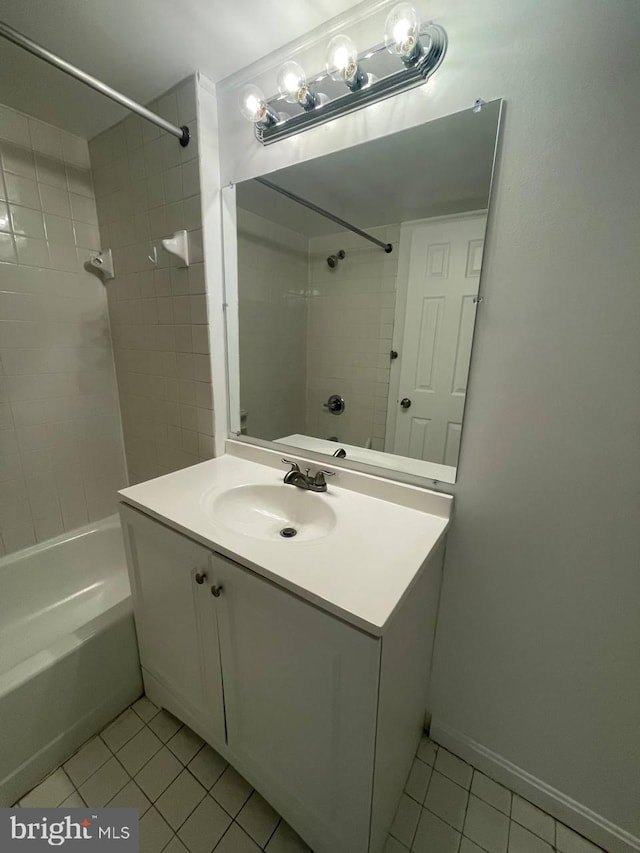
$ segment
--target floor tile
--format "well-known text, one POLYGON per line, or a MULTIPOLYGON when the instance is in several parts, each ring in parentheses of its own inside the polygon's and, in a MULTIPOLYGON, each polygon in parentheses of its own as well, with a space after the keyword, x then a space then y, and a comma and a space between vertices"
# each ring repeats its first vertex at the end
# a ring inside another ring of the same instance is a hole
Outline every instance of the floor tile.
POLYGON ((140 835, 140 842, 139 853, 160 853, 166 846, 172 837, 173 833, 171 829, 155 808, 151 807, 143 816, 140 821, 139 827, 140 835))
POLYGON ((205 790, 200 784, 186 769, 182 772, 156 801, 156 807, 172 828, 176 831, 184 822, 206 794, 205 790))
POLYGON ((418 747, 417 753, 417 757, 428 765, 432 766, 434 765, 438 749, 435 743, 431 741, 428 737, 423 736, 418 747))
POLYGON ((462 831, 465 818, 468 799, 469 795, 468 791, 434 770, 424 804, 426 808, 457 830, 462 831))
POLYGON ((459 853, 486 853, 481 848, 469 839, 463 836, 461 842, 459 853))
POLYGON ((165 710, 162 710, 150 721, 149 726, 158 737, 165 743, 180 729, 182 725, 179 720, 165 710))
POLYGON ((310 848, 308 846, 292 828, 282 819, 266 848, 267 853, 311 853, 310 848))
POLYGON ((75 792, 74 786, 62 768, 59 768, 50 775, 23 798, 20 802, 20 807, 57 807, 66 799, 75 792))
POLYGON ((188 765, 188 769, 192 772, 205 788, 210 789, 218 780, 228 765, 225 759, 221 756, 209 745, 205 745, 196 755, 188 765))
POLYGON ((136 782, 150 800, 154 802, 180 773, 183 769, 181 764, 169 750, 163 748, 154 755, 135 777, 136 782))
POLYGON ((471 793, 483 800, 507 815, 510 815, 511 809, 511 793, 508 789, 497 783, 479 771, 475 770, 473 774, 471 793))
POLYGON ((151 719, 159 713, 159 708, 145 696, 144 696, 133 704, 132 708, 145 723, 149 723, 151 719))
POLYGON ((78 788, 81 795, 89 807, 103 807, 129 782, 129 776, 116 758, 112 757, 85 782, 78 788))
POLYGON ((416 853, 458 853, 461 838, 460 833, 454 829, 435 815, 423 808, 412 849, 416 853))
POLYGON ((137 808, 140 818, 148 810, 151 804, 147 797, 134 781, 130 780, 106 805, 111 808, 137 808))
POLYGON ((432 771, 432 767, 419 759, 415 758, 405 786, 405 792, 422 805, 424 801, 432 771))
POLYGON ((462 787, 469 789, 471 784, 473 770, 470 765, 451 753, 441 747, 438 750, 435 763, 435 769, 462 787))
POLYGON ((559 822, 556 825, 556 846, 559 853, 602 853, 602 849, 559 822))
POLYGON ((186 726, 184 726, 167 742, 167 746, 181 762, 185 767, 202 747, 205 742, 196 733, 186 726))
POLYGON ((414 837, 422 809, 416 802, 407 795, 403 794, 400 801, 390 830, 390 834, 406 846, 410 848, 414 837))
POLYGON ((162 747, 162 741, 146 726, 117 752, 117 757, 130 775, 135 776, 142 768, 162 747))
POLYGON ((409 849, 402 844, 396 839, 392 836, 388 835, 386 841, 385 846, 382 853, 409 853, 409 849))
POLYGON ((188 849, 178 837, 174 836, 169 843, 164 849, 163 853, 189 853, 188 849))
POLYGON ((77 787, 87 780, 96 771, 110 759, 112 754, 100 737, 96 736, 82 746, 68 761, 64 763, 63 768, 75 786, 77 787))
POLYGON ((144 725, 141 719, 129 708, 102 731, 101 737, 114 754, 141 729, 144 725))
POLYGON ((260 853, 260 849, 252 839, 246 834, 242 828, 234 822, 229 828, 218 845, 215 849, 215 853, 260 853))
POLYGON ((280 817, 275 811, 255 790, 239 813, 236 819, 238 823, 260 847, 264 847, 276 828, 280 817))
POLYGON ((174 835, 170 842, 167 845, 161 853, 189 853, 189 851, 180 840, 177 835, 174 835))
POLYGON ((508 853, 553 853, 553 848, 539 837, 515 822, 511 820, 508 849, 508 853))
POLYGON ((66 808, 84 808, 86 805, 77 791, 76 791, 61 803, 61 807, 66 808))
POLYGON ((223 836, 231 823, 231 817, 208 794, 196 808, 178 831, 178 836, 187 847, 191 853, 211 853, 211 851, 223 836))
POLYGON ((472 794, 469 801, 463 833, 489 853, 506 853, 508 844, 509 820, 506 816, 472 794))
POLYGON ((554 845, 555 839, 555 822, 553 818, 524 799, 514 794, 513 798, 511 816, 512 819, 543 839, 549 843, 554 845))
POLYGON ((249 783, 229 765, 218 781, 212 788, 210 793, 214 798, 232 817, 236 816, 251 794, 253 789, 249 783))

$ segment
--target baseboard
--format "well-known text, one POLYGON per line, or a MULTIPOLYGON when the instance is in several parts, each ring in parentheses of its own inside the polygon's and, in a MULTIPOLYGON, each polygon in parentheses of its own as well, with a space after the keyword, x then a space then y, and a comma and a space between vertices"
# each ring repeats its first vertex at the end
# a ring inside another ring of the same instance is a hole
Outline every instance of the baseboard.
POLYGON ((49 742, 7 777, 0 781, 0 807, 10 807, 22 797, 65 760, 86 741, 103 728, 142 694, 142 684, 140 683, 127 685, 120 691, 107 697, 104 701, 95 706, 72 725, 49 742))
POLYGON ((610 853, 637 853, 640 849, 640 838, 636 837, 499 755, 460 732, 445 725, 434 717, 430 729, 431 738, 490 777, 503 784, 610 853))

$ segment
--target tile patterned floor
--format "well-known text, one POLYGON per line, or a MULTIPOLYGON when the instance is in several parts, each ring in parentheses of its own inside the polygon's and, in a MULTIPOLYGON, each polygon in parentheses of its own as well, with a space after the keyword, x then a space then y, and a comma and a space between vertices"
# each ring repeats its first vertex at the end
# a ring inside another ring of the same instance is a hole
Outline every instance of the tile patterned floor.
MULTIPOLYGON (((16 804, 23 807, 84 807, 120 806, 140 809, 140 853, 311 853, 310 849, 256 791, 226 761, 191 730, 143 696, 16 804)), ((600 849, 425 737, 420 745, 383 853, 603 853, 600 849)))

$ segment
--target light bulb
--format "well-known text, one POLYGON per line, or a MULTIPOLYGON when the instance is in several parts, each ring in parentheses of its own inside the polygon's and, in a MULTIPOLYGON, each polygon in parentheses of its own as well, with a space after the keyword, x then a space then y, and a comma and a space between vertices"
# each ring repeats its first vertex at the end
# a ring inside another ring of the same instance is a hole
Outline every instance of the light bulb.
POLYGON ((310 91, 304 69, 297 63, 292 60, 283 64, 278 74, 277 80, 279 92, 288 103, 298 104, 306 110, 311 109, 316 106, 316 98, 310 91))
POLYGON ((273 122, 273 114, 270 110, 265 97, 262 91, 256 86, 251 84, 244 87, 240 95, 239 102, 239 107, 242 114, 245 118, 254 123, 262 123, 268 125, 273 122))
POLYGON ((328 44, 326 56, 326 69, 331 78, 338 82, 343 82, 352 88, 359 88, 365 78, 358 63, 358 51, 352 40, 344 35, 336 35, 328 44))
POLYGON ((391 10, 386 20, 385 29, 385 44, 388 51, 394 55, 398 55, 406 62, 415 62, 421 54, 421 47, 419 39, 420 31, 420 18, 415 8, 408 3, 400 3, 391 10))

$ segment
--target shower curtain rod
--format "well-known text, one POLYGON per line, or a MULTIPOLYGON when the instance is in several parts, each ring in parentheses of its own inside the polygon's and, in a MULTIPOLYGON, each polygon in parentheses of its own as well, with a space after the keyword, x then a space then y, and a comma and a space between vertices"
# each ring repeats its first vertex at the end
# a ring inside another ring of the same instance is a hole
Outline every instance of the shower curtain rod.
POLYGON ((293 193, 278 186, 263 178, 257 177, 256 181, 297 203, 330 220, 384 249, 386 253, 392 252, 393 248, 392 244, 381 241, 355 226, 335 215, 293 193))
POLYGON ((179 139, 181 146, 186 147, 189 143, 190 135, 188 127, 184 126, 180 127, 176 126, 150 110, 115 90, 101 81, 78 68, 6 24, 0 20, 0 35, 95 90, 161 128, 179 139))

